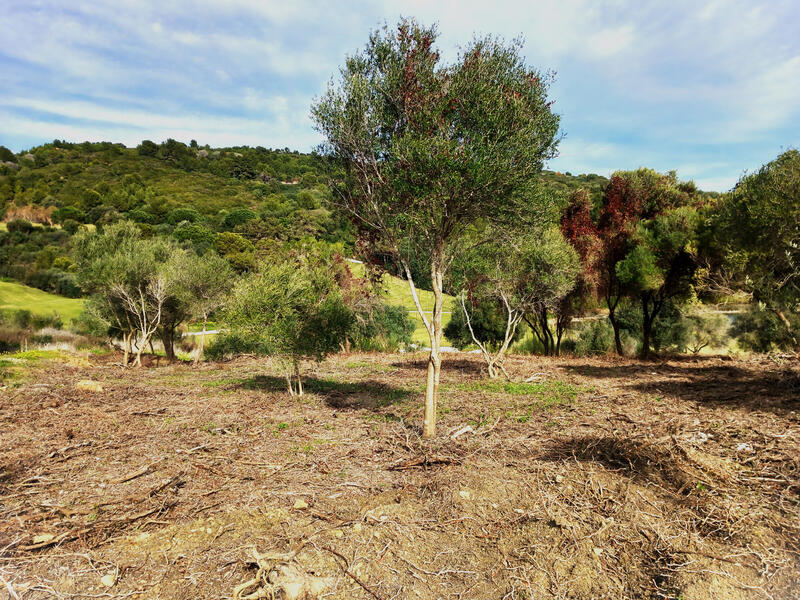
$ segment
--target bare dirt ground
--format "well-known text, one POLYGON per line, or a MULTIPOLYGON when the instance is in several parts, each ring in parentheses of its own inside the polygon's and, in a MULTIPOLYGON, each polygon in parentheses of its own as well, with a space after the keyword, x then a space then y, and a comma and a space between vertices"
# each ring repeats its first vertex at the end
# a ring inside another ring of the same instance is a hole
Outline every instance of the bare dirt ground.
POLYGON ((644 363, 631 360, 511 358, 510 372, 520 383, 488 382, 477 357, 447 356, 442 379, 440 437, 429 443, 419 439, 424 361, 408 355, 340 355, 309 368, 304 399, 289 399, 275 364, 254 358, 197 367, 161 364, 124 372, 109 359, 35 360, 6 372, 6 386, 0 393, 0 592, 12 598, 301 598, 547 598, 800 599, 800 370, 795 363, 686 358, 644 363))

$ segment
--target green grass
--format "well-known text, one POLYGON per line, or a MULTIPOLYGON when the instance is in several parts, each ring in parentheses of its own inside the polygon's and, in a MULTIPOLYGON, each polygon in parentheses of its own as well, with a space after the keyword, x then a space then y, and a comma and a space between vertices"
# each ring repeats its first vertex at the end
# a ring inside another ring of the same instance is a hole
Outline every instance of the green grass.
POLYGON ((576 386, 561 381, 531 383, 487 380, 477 381, 453 384, 454 388, 465 391, 499 394, 507 394, 513 396, 537 396, 541 403, 546 406, 571 402, 577 397, 579 390, 576 386))
MULTIPOLYGON (((410 318, 415 324, 415 330, 412 336, 412 342, 421 346, 429 346, 429 338, 415 304, 407 281, 388 274, 384 274, 381 282, 384 296, 390 305, 400 306, 406 309, 410 318)), ((444 327, 449 323, 452 312, 457 309, 455 298, 445 293, 443 301, 443 314, 442 321, 444 327)), ((432 291, 417 289, 418 294, 422 308, 427 311, 429 316, 434 304, 434 296, 432 291)), ((365 269, 362 264, 354 263, 347 263, 353 274, 360 277, 365 275, 365 269)), ((443 339, 443 345, 450 345, 449 340, 443 339)))
POLYGON ((80 315, 84 307, 84 300, 68 298, 45 292, 41 290, 13 282, 5 281, 0 281, 0 310, 28 310, 37 315, 52 315, 54 311, 59 314, 65 325, 80 315))

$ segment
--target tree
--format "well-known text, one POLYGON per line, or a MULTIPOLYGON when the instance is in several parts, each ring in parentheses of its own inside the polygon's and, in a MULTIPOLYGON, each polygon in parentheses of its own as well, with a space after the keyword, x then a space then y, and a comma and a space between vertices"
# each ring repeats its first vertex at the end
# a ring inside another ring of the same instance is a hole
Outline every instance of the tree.
POLYGON ((552 112, 547 98, 548 78, 525 65, 520 53, 521 40, 507 45, 493 38, 477 39, 462 49, 454 63, 444 65, 434 45, 437 35, 435 28, 424 27, 412 20, 401 20, 394 32, 385 27, 372 34, 364 50, 349 57, 339 76, 311 109, 316 126, 328 141, 319 150, 344 172, 343 182, 333 185, 338 200, 359 230, 361 247, 372 257, 383 254, 401 267, 430 340, 423 435, 429 438, 435 436, 437 396, 441 365, 443 279, 468 227, 476 222, 535 222, 548 212, 548 197, 534 193, 544 161, 555 155, 559 117, 552 112), (410 256, 426 257, 435 301, 430 319, 420 305, 410 266, 410 256))
POLYGON ((733 191, 724 198, 719 206, 720 237, 728 253, 728 263, 736 274, 738 285, 752 294, 755 300, 774 313, 787 330, 795 348, 800 347, 797 336, 793 329, 791 316, 800 306, 800 151, 793 149, 785 152, 756 172, 742 178, 733 191))
POLYGON ((636 244, 624 259, 617 264, 617 277, 630 295, 639 299, 642 313, 642 345, 640 354, 643 359, 650 355, 653 324, 668 301, 673 303, 688 299, 692 294, 697 262, 694 254, 697 211, 689 205, 668 209, 662 214, 640 223, 634 240, 636 244))
POLYGON ((195 365, 200 359, 204 350, 207 325, 209 318, 214 312, 225 305, 234 283, 235 274, 227 261, 212 252, 208 252, 202 256, 188 254, 185 260, 179 266, 179 272, 174 274, 177 285, 176 296, 187 306, 189 314, 196 318, 201 319, 203 324, 200 336, 200 347, 195 359, 195 365))
POLYGON ((262 263, 258 271, 238 281, 222 316, 229 330, 224 336, 231 345, 262 354, 278 357, 283 365, 289 394, 303 396, 300 362, 304 359, 322 360, 327 354, 338 349, 352 328, 354 321, 353 313, 344 301, 341 288, 337 282, 331 264, 300 256, 293 260, 274 260, 262 263))
POLYGON ((182 251, 164 239, 142 239, 136 226, 129 222, 121 222, 105 228, 103 232, 79 233, 74 242, 78 280, 84 290, 94 296, 93 306, 97 315, 122 333, 125 352, 124 363, 127 367, 130 352, 135 353, 134 364, 141 367, 141 354, 154 334, 162 324, 165 308, 174 283, 169 274, 174 271, 172 262, 180 259, 182 251))
POLYGON ((513 340, 522 321, 526 320, 547 349, 556 347, 547 321, 549 312, 557 307, 560 301, 574 287, 580 268, 577 252, 564 240, 559 230, 551 227, 541 232, 525 232, 495 231, 493 237, 495 242, 478 245, 469 254, 469 260, 461 267, 465 280, 460 300, 467 327, 473 340, 486 360, 490 378, 497 377, 497 369, 509 377, 503 366, 504 356, 513 340), (498 305, 504 316, 504 327, 495 349, 491 351, 486 339, 481 339, 473 328, 466 300, 468 294, 473 305, 483 302, 498 305))
POLYGON ((587 270, 586 281, 604 299, 609 312, 608 317, 613 329, 616 352, 622 356, 621 326, 617 317, 617 310, 623 298, 634 297, 642 303, 643 323, 643 356, 649 354, 652 326, 666 300, 687 296, 693 283, 697 264, 695 253, 699 198, 693 183, 679 183, 675 173, 662 174, 643 168, 636 171, 614 173, 606 187, 597 219, 592 221, 588 197, 580 194, 574 196, 562 220, 562 230, 580 254, 587 270))

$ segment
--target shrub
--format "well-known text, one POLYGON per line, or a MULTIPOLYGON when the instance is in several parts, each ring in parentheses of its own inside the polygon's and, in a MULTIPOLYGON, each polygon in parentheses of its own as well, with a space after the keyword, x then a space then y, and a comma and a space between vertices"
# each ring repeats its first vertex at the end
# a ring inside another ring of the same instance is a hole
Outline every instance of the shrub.
POLYGON ((224 227, 228 229, 232 229, 250 220, 257 218, 257 214, 251 210, 246 208, 238 208, 231 211, 224 217, 223 222, 224 227))
POLYGON ((353 346, 358 350, 367 351, 393 352, 410 344, 415 325, 408 316, 405 308, 381 303, 371 309, 356 316, 356 323, 352 337, 353 346))
POLYGON ((202 217, 198 211, 192 208, 186 207, 180 207, 169 212, 167 216, 167 221, 172 225, 176 225, 179 223, 186 221, 193 223, 200 221, 202 217))
POLYGON ((728 331, 730 324, 729 318, 725 314, 702 312, 694 310, 685 316, 688 325, 687 344, 687 349, 696 355, 704 348, 721 348, 725 346, 729 338, 728 331))
POLYGON ((614 349, 614 336, 613 329, 610 323, 607 319, 592 320, 585 321, 580 325, 578 337, 575 343, 574 349, 574 353, 579 356, 584 356, 606 354, 614 349))
MULTIPOLYGON (((652 326, 651 337, 651 343, 654 351, 673 351, 682 352, 686 350, 689 342, 689 335, 690 323, 684 316, 680 308, 675 302, 666 301, 652 326)), ((617 309, 617 317, 621 330, 637 341, 637 352, 641 350, 642 338, 642 311, 640 305, 626 302, 617 309)))
POLYGON ((12 233, 16 232, 24 234, 28 234, 33 231, 34 227, 32 223, 25 219, 13 219, 8 221, 6 225, 8 231, 12 233))
MULTIPOLYGON (((735 316, 729 333, 736 339, 739 346, 744 350, 764 353, 776 350, 788 350, 793 348, 794 344, 791 332, 774 312, 767 309, 761 305, 753 305, 744 313, 735 316)), ((784 314, 789 321, 793 331, 800 331, 800 314, 784 314)))

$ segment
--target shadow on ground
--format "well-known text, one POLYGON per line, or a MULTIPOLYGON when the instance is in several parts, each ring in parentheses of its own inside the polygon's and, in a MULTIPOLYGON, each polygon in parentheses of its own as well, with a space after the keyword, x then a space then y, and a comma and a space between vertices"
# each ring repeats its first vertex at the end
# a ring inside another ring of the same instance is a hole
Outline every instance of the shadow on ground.
MULTIPOLYGON (((326 403, 333 408, 358 410, 363 409, 375 410, 400 403, 413 395, 413 391, 405 388, 392 386, 378 381, 344 382, 313 377, 306 377, 302 379, 305 393, 317 394, 324 397, 326 403)), ((243 380, 236 388, 274 392, 285 392, 288 384, 284 378, 272 376, 259 375, 243 380)))
POLYGON ((757 411, 770 411, 781 414, 797 409, 800 404, 800 373, 790 368, 779 371, 764 371, 732 365, 709 365, 699 361, 680 364, 626 364, 603 366, 584 364, 566 365, 564 370, 589 378, 620 380, 624 386, 647 394, 674 396, 686 401, 692 401, 757 411))

